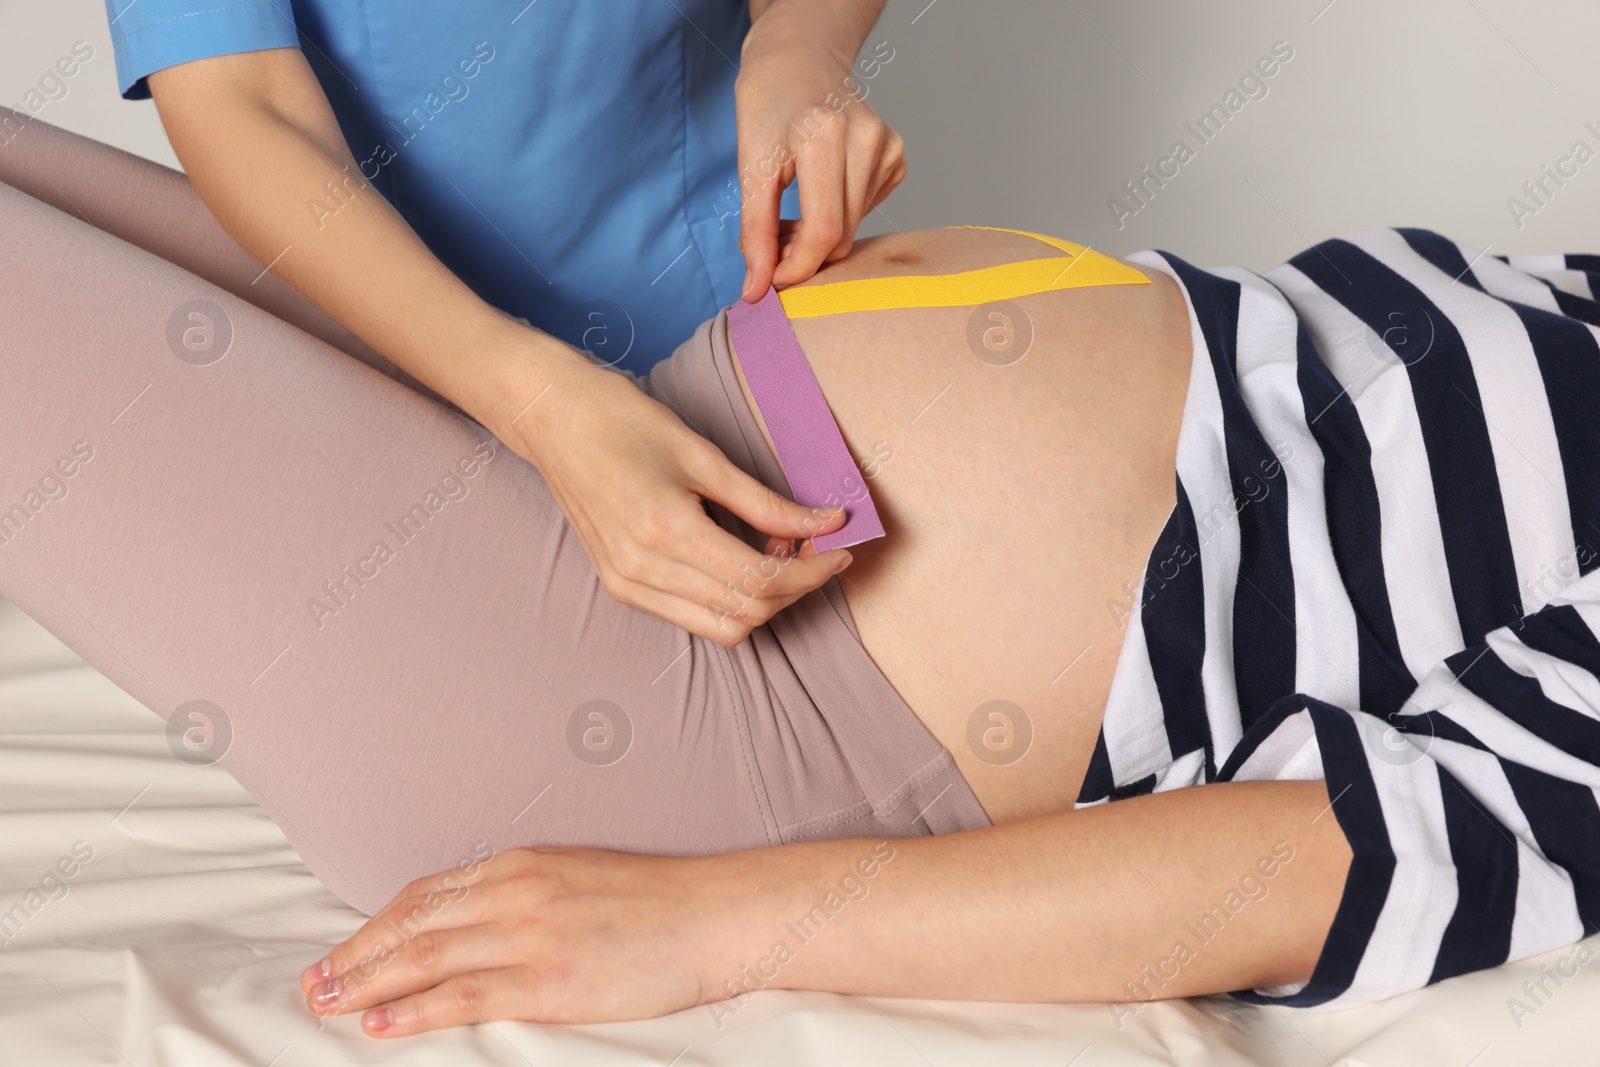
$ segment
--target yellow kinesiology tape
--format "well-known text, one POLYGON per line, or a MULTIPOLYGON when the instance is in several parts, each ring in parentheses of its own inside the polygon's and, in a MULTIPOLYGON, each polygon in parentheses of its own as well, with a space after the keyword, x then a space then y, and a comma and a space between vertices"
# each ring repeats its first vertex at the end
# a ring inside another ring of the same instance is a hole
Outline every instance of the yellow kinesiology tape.
POLYGON ((778 296, 790 320, 860 311, 973 306, 1049 291, 1089 286, 1149 284, 1149 279, 1140 272, 1085 246, 1033 233, 993 227, 961 227, 1012 233, 1034 238, 1064 252, 1065 256, 1018 261, 954 274, 896 276, 853 280, 785 290, 778 296))

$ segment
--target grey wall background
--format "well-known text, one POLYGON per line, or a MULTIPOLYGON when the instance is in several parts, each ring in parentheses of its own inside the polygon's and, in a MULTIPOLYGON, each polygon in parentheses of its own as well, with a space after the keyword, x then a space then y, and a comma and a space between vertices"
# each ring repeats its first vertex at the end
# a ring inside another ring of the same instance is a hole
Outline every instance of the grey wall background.
MULTIPOLYGON (((1324 236, 1377 225, 1419 225, 1493 252, 1600 251, 1600 5, 1591 0, 1241 0, 1211 3, 1130 0, 891 0, 867 45, 886 42, 894 56, 866 83, 871 103, 906 137, 912 176, 865 228, 868 233, 965 222, 1047 231, 1117 253, 1157 246, 1204 265, 1236 264, 1263 269, 1324 236), (1187 129, 1281 39, 1295 54, 1207 145, 1187 129), (1106 202, 1183 138, 1195 156, 1119 228, 1106 202), (1538 206, 1521 188, 1571 153, 1579 140, 1597 155, 1538 206), (1513 196, 1538 209, 1517 224, 1506 202, 1513 196)), ((38 117, 176 167, 152 105, 119 100, 102 0, 0 0, 0 101, 12 106, 80 38, 97 54, 38 117)))
POLYGON ((68 55, 75 41, 87 41, 95 54, 67 84, 66 97, 47 103, 35 114, 41 119, 176 168, 180 166, 168 145, 152 102, 123 102, 118 95, 107 17, 102 0, 0 0, 0 104, 24 111, 22 101, 61 56, 68 55))

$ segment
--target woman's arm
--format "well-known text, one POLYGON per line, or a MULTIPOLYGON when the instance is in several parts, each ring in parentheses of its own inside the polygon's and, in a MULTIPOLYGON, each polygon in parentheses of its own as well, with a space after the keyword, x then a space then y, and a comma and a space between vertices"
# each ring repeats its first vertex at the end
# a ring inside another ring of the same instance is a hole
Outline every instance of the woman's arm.
POLYGON ((799 596, 819 586, 850 558, 840 549, 770 569, 758 553, 715 525, 699 504, 711 498, 778 539, 802 537, 836 528, 843 513, 820 518, 748 477, 673 414, 621 376, 598 369, 577 351, 494 310, 437 260, 399 214, 362 176, 316 78, 298 49, 274 49, 198 60, 159 71, 148 79, 166 131, 197 192, 224 228, 256 259, 370 346, 472 416, 541 471, 612 596, 722 644, 733 644, 799 596), (312 202, 342 204, 336 213, 312 210, 312 202))
POLYGON ((1341 899, 1350 853, 1321 780, 1203 785, 964 833, 900 840, 849 839, 800 844, 694 859, 664 859, 585 850, 517 850, 415 883, 302 979, 310 1004, 320 1013, 366 1009, 366 1031, 389 1037, 490 1019, 588 1021, 649 1016, 706 1002, 720 1018, 740 1008, 739 996, 764 988, 816 989, 869 995, 1034 1001, 1140 1001, 1294 982, 1309 978, 1341 899))
POLYGON ((905 177, 904 142, 866 102, 867 88, 852 72, 857 54, 883 6, 883 0, 750 0, 753 27, 744 44, 736 90, 741 198, 741 246, 747 261, 744 298, 757 301, 771 285, 794 285, 811 277, 821 265, 847 255, 864 216, 891 194, 905 177), (799 176, 801 221, 780 233, 779 203, 784 188, 799 176))
MULTIPOLYGON (((1340 901, 1350 854, 1322 781, 1220 783, 1178 790, 961 833, 889 842, 850 840, 748 853, 735 860, 773 902, 744 910, 744 951, 771 955, 771 942, 786 938, 829 892, 848 898, 852 874, 860 897, 839 909, 837 929, 803 942, 772 985, 890 996, 1068 1002, 1163 999, 1302 981, 1310 976, 1340 901), (860 861, 886 852, 892 857, 869 876, 860 861)), ((746 961, 723 960, 737 982, 746 961)))

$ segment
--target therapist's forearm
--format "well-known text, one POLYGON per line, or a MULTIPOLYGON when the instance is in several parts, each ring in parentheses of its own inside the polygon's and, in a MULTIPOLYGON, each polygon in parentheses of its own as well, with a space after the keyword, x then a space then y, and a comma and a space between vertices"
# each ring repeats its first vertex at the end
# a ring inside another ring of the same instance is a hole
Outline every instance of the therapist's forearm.
POLYGON ((708 972, 709 995, 765 987, 817 989, 870 995, 1063 1002, 1147 1000, 1283 984, 1309 978, 1341 898, 1351 853, 1320 781, 1216 783, 962 833, 900 840, 851 839, 733 853, 727 857, 757 889, 755 894, 729 873, 730 896, 750 903, 726 909, 739 933, 722 943, 723 961, 708 972))
POLYGON ((846 70, 853 67, 857 54, 884 6, 884 0, 749 0, 752 21, 760 20, 763 31, 781 27, 793 32, 796 38, 827 49, 846 70))
POLYGON ((159 72, 149 80, 168 135, 197 192, 221 224, 250 254, 338 322, 411 375, 497 432, 543 386, 584 361, 574 350, 497 312, 439 262, 393 207, 363 177, 311 72, 299 50, 274 50, 199 61, 159 72))

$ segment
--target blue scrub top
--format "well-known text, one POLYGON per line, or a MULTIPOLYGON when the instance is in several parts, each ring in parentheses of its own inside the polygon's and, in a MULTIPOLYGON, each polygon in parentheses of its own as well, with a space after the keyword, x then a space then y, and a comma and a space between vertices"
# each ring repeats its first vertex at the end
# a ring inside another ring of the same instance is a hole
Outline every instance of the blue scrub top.
MULTIPOLYGON (((121 91, 129 100, 149 97, 145 76, 168 66, 209 56, 283 47, 301 47, 322 86, 363 175, 392 203, 438 257, 487 301, 614 365, 643 374, 740 293, 745 266, 738 249, 739 206, 733 88, 742 41, 750 25, 746 0, 459 0, 408 3, 389 0, 106 0, 121 91)), ((307 212, 333 226, 342 190, 308 198, 307 212)), ((786 192, 784 217, 795 217, 795 187, 786 192)))

